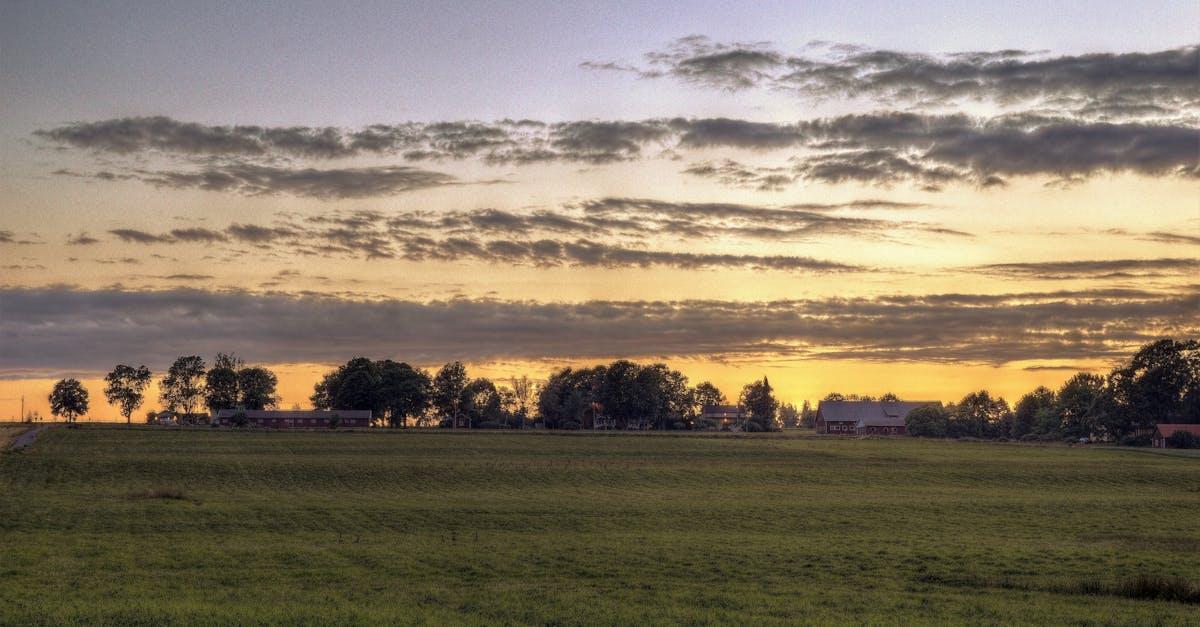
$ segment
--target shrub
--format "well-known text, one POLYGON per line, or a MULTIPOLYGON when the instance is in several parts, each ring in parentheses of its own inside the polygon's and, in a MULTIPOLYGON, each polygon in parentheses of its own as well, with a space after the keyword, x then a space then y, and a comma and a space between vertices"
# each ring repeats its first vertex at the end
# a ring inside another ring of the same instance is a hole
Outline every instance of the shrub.
POLYGON ((476 425, 476 428, 481 429, 501 429, 502 427, 501 423, 494 421, 484 421, 476 425))
POLYGON ((697 419, 693 424, 693 430, 699 430, 710 431, 719 429, 719 425, 717 421, 710 419, 697 419))
POLYGON ((671 424, 671 429, 676 430, 682 430, 686 429, 686 424, 681 421, 676 421, 671 424))
POLYGON ((765 430, 760 424, 752 420, 745 422, 743 427, 743 431, 748 432, 761 432, 765 430))
POLYGON ((1119 445, 1124 446, 1150 446, 1152 443, 1152 437, 1148 434, 1143 434, 1139 435, 1127 435, 1122 437, 1119 441, 1119 445))
POLYGON ((580 429, 580 423, 576 421, 568 420, 564 420, 559 423, 558 428, 564 430, 576 430, 580 429))
POLYGON ((1188 431, 1181 430, 1174 433, 1165 440, 1169 448, 1185 449, 1200 448, 1200 439, 1194 434, 1188 431))

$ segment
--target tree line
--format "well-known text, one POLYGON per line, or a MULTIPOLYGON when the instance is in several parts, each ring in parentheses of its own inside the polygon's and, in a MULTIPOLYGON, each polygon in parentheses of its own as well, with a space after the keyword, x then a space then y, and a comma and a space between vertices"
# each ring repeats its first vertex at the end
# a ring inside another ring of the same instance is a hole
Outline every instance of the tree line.
POLYGON ((946 406, 928 406, 912 411, 906 419, 909 435, 935 437, 966 437, 1049 441, 1082 439, 1119 442, 1132 445, 1147 445, 1156 423, 1200 423, 1200 341, 1167 338, 1146 344, 1106 375, 1083 372, 1077 373, 1056 390, 1042 386, 1024 395, 1011 408, 1003 398, 992 397, 986 390, 969 394, 960 401, 946 406))
MULTIPOLYGON (((184 423, 202 421, 206 418, 195 410, 203 407, 211 411, 226 409, 260 410, 274 407, 278 403, 276 374, 261 366, 247 366, 244 361, 232 354, 218 353, 210 369, 202 357, 196 355, 182 356, 176 359, 159 382, 159 400, 164 410, 177 414, 184 423)), ((132 414, 143 405, 146 391, 153 379, 153 374, 145 365, 133 366, 118 363, 105 377, 105 397, 130 424, 132 414)), ((51 412, 71 423, 89 411, 89 392, 76 378, 65 378, 56 383, 49 396, 51 412)))
MULTIPOLYGON (((357 357, 328 373, 316 384, 310 400, 316 408, 332 410, 372 409, 378 423, 388 427, 437 426, 456 428, 523 428, 536 418, 547 429, 567 429, 604 426, 613 428, 684 429, 709 426, 698 422, 702 406, 724 404, 727 398, 709 381, 690 387, 686 376, 662 364, 640 365, 625 359, 589 368, 563 368, 552 373, 545 383, 536 386, 527 376, 515 377, 500 384, 483 377, 471 378, 460 361, 446 363, 434 374, 406 363, 357 357)), ((748 410, 750 429, 776 429, 775 415, 777 404, 767 379, 745 386, 741 399, 748 410)))

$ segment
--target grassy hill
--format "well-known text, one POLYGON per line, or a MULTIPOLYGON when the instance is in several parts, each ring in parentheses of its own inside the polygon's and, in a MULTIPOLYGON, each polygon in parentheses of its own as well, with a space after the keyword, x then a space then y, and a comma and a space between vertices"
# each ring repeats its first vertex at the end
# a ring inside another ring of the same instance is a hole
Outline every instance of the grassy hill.
POLYGON ((269 433, 86 426, 48 431, 28 451, 0 455, 0 623, 446 623, 879 623, 946 622, 1183 624, 1200 620, 1200 604, 1134 597, 1188 594, 1186 586, 1200 581, 1200 459, 1117 450, 909 440, 850 440, 809 437, 723 437, 501 433, 269 433))

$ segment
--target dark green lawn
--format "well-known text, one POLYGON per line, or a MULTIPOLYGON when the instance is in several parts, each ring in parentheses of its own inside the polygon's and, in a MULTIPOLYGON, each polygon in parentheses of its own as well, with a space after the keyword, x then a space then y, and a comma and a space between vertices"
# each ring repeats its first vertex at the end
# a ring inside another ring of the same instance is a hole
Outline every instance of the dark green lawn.
POLYGON ((1200 459, 1118 450, 910 440, 859 440, 787 436, 734 437, 503 433, 270 433, 87 426, 48 431, 27 451, 0 455, 0 623, 476 623, 1058 623, 1183 624, 1200 622, 1200 604, 1122 597, 1121 586, 1141 574, 1200 582, 1200 459))

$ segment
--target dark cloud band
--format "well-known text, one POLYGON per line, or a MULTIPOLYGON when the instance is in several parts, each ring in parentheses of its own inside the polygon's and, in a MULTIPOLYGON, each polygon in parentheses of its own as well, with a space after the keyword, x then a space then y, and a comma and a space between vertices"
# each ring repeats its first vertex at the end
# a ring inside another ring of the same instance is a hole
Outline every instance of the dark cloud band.
POLYGON ((0 374, 9 377, 33 376, 50 371, 100 372, 117 362, 148 363, 160 369, 177 355, 228 349, 260 362, 336 362, 361 353, 433 365, 449 359, 595 359, 615 357, 807 358, 1002 364, 1013 361, 1112 358, 1162 333, 1193 336, 1200 332, 1200 293, 1194 288, 1173 295, 1131 289, 989 295, 947 294, 759 302, 698 301, 545 303, 467 299, 426 302, 398 301, 349 301, 323 297, 186 290, 138 292, 47 287, 0 289, 0 334, 7 339, 0 355, 0 374))

